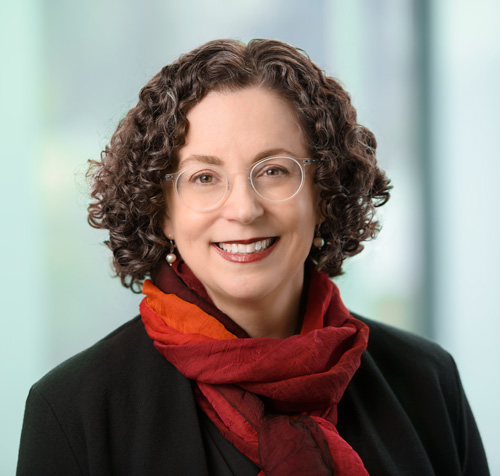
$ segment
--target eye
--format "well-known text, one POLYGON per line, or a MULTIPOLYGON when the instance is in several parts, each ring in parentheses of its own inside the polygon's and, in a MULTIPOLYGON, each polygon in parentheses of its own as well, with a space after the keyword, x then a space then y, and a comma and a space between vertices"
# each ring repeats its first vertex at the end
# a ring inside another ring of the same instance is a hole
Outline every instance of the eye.
POLYGON ((255 165, 252 172, 252 177, 255 179, 287 179, 296 174, 297 172, 300 173, 300 168, 296 162, 292 159, 287 157, 273 157, 264 159, 255 165))
POLYGON ((190 175, 189 179, 189 183, 193 185, 202 185, 204 186, 215 185, 221 182, 221 176, 214 170, 206 169, 204 170, 200 170, 195 172, 190 175))
POLYGON ((198 181, 201 183, 205 184, 212 183, 214 179, 215 178, 211 175, 207 174, 203 174, 195 177, 194 176, 194 181, 198 181))
POLYGON ((282 165, 276 164, 267 164, 262 167, 258 169, 254 170, 254 177, 257 179, 263 179, 267 178, 272 179, 283 179, 290 176, 290 170, 286 167, 282 165))
POLYGON ((268 166, 263 170, 261 174, 267 176, 271 177, 274 176, 281 176, 286 175, 289 173, 287 169, 283 167, 277 166, 268 166))

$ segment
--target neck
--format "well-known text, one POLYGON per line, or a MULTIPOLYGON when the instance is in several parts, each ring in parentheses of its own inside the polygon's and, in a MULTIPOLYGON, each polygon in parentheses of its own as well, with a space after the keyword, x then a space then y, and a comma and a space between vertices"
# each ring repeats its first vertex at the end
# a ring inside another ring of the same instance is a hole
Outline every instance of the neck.
MULTIPOLYGON (((306 266, 287 281, 286 285, 275 290, 262 298, 256 299, 245 299, 216 292, 204 287, 184 262, 180 261, 171 267, 162 261, 162 266, 158 268, 153 276, 155 283, 165 292, 175 286, 175 280, 170 282, 169 277, 174 271, 186 286, 200 296, 211 302, 229 322, 220 321, 230 330, 228 326, 232 321, 239 328, 245 331, 246 335, 252 337, 262 337, 285 338, 291 336, 296 332, 301 310, 301 303, 303 287, 307 286, 309 273, 306 266)), ((210 309, 205 311, 210 313, 210 309)))
POLYGON ((241 327, 251 337, 269 337, 282 339, 295 334, 300 313, 300 303, 304 281, 302 272, 299 280, 291 280, 286 289, 282 289, 257 300, 250 300, 232 299, 226 296, 222 298, 207 290, 210 297, 215 305, 241 327))

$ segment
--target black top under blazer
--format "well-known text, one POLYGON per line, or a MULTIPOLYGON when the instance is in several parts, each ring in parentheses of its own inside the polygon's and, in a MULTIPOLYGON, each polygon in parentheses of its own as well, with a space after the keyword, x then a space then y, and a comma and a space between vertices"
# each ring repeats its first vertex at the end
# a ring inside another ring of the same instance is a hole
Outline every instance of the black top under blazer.
MULTIPOLYGON (((258 468, 224 438, 212 423, 198 410, 190 382, 156 351, 138 316, 90 348, 61 364, 33 386, 27 400, 17 470, 17 476, 95 476, 126 475, 140 476, 167 475, 257 475, 258 468)), ((338 407, 338 432, 359 454, 371 476, 453 476, 458 475, 481 476, 489 474, 482 443, 453 360, 441 347, 424 339, 377 322, 361 319, 370 326, 369 345, 362 357, 361 366, 350 383, 338 407)))

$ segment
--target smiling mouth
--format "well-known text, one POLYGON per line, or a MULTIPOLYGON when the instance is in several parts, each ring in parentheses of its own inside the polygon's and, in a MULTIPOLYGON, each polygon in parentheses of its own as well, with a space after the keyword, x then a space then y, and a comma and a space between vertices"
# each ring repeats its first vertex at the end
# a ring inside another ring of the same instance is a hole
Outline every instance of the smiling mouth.
POLYGON ((246 242, 226 242, 216 243, 216 246, 225 252, 237 255, 247 255, 256 253, 264 251, 271 247, 277 240, 279 238, 273 237, 274 238, 259 239, 250 243, 246 242))

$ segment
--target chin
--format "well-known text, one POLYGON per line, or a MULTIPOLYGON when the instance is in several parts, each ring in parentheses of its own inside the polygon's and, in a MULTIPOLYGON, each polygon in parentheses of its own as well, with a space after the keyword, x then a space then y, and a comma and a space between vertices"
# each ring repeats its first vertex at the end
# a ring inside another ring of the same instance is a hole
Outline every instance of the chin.
POLYGON ((266 280, 256 278, 258 279, 249 280, 245 279, 241 280, 235 279, 225 285, 221 284, 219 286, 219 292, 215 292, 217 296, 223 296, 232 300, 251 301, 259 300, 272 292, 271 283, 266 283, 266 280))

